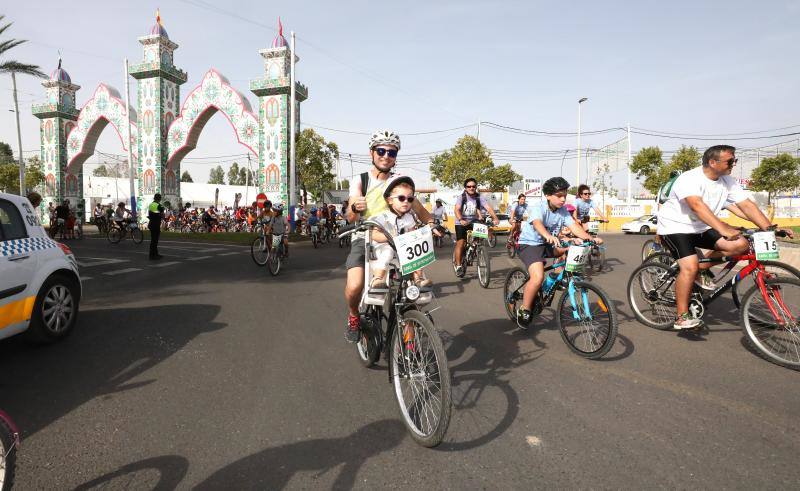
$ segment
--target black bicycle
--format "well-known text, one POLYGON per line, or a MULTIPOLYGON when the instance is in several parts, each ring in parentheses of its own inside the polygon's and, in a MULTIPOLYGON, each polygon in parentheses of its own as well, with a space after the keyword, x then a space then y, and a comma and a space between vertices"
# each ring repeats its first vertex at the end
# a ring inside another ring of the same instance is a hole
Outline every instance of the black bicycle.
POLYGON ((120 227, 114 226, 107 232, 107 240, 112 243, 116 244, 128 236, 130 236, 134 243, 141 244, 143 240, 143 234, 137 222, 131 220, 123 222, 120 227))
POLYGON ((456 248, 454 248, 452 262, 454 271, 457 277, 462 278, 465 276, 467 268, 473 264, 477 260, 477 269, 479 284, 484 288, 488 288, 490 279, 491 267, 487 241, 482 235, 488 236, 488 229, 493 220, 489 217, 485 223, 474 223, 467 232, 465 248, 461 258, 461 264, 456 265, 456 248), (478 234, 482 237, 475 236, 475 228, 476 224, 480 230, 478 234))
POLYGON ((340 238, 356 232, 365 232, 365 285, 369 285, 369 259, 372 255, 371 231, 377 229, 390 239, 388 243, 395 251, 395 258, 387 272, 387 283, 379 288, 365 287, 360 305, 360 339, 356 346, 362 365, 368 367, 377 363, 382 353, 389 363, 389 380, 393 385, 404 423, 415 442, 426 447, 434 447, 440 444, 449 425, 451 410, 451 380, 446 354, 431 314, 420 309, 431 300, 432 294, 430 288, 416 286, 412 280, 412 274, 403 275, 397 259, 397 250, 390 234, 377 223, 367 220, 341 233, 340 238))

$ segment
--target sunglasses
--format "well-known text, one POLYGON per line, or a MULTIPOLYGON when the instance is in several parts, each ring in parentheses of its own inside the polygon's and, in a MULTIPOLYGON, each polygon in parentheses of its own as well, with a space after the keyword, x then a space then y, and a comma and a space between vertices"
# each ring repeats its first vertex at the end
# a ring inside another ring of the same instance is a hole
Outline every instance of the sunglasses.
POLYGON ((377 156, 382 157, 388 154, 389 158, 396 158, 398 154, 398 150, 392 149, 387 149, 378 147, 373 150, 379 155, 377 156))
POLYGON ((718 162, 725 163, 729 166, 730 166, 738 162, 738 158, 735 158, 733 157, 727 160, 717 160, 718 162))
POLYGON ((392 198, 396 198, 398 200, 402 203, 408 201, 409 203, 413 203, 415 199, 416 198, 412 195, 413 196, 397 195, 393 195, 392 198))
POLYGON ((478 186, 474 185, 468 185, 464 187, 467 189, 475 188, 478 186))
POLYGON ((593 194, 590 192, 584 192, 580 194, 587 196, 591 196, 593 194))

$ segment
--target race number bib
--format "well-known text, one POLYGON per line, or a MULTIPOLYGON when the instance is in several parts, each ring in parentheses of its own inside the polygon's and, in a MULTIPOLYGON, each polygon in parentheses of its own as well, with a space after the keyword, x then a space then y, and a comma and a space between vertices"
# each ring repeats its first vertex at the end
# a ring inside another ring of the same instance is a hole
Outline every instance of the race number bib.
POLYGON ((474 223, 472 231, 473 233, 473 237, 488 239, 488 226, 484 224, 478 223, 474 223))
POLYGON ((779 250, 777 240, 774 232, 768 231, 770 232, 757 232, 752 235, 754 249, 757 260, 762 260, 779 259, 779 250))
POLYGON ((320 220, 320 224, 321 226, 325 226, 327 222, 327 220, 323 218, 321 219, 320 220))
POLYGON ((313 233, 318 233, 319 231, 319 226, 315 225, 312 225, 311 229, 313 233))
POLYGON ((272 246, 274 247, 278 247, 280 244, 282 240, 282 235, 280 235, 276 234, 272 236, 272 246))
POLYGON ((572 272, 581 271, 588 260, 590 247, 574 245, 571 245, 568 251, 566 263, 566 271, 572 272))
POLYGON ((401 269, 403 275, 409 274, 422 268, 435 261, 432 232, 430 226, 426 226, 421 228, 395 237, 394 240, 401 269))
POLYGON ((593 234, 597 234, 599 231, 600 227, 600 223, 596 221, 591 221, 589 222, 588 223, 588 232, 593 234))

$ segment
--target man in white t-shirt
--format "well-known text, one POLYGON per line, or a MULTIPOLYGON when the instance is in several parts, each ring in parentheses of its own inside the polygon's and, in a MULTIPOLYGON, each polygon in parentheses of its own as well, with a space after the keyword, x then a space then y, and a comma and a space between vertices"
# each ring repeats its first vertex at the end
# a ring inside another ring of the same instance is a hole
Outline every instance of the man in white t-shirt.
POLYGON ((701 269, 705 271, 700 279, 704 288, 714 289, 713 280, 709 281, 707 270, 712 265, 707 263, 700 264, 695 248, 712 250, 708 257, 732 256, 746 253, 749 249, 749 242, 739 234, 738 230, 721 221, 717 216, 722 209, 735 204, 747 218, 763 231, 772 226, 769 220, 730 174, 736 162, 734 146, 717 145, 709 148, 703 153, 702 166, 683 173, 676 180, 669 193, 667 201, 658 210, 658 231, 662 241, 677 255, 680 270, 676 283, 677 316, 674 326, 677 330, 697 327, 702 322, 688 313, 688 306, 693 282, 701 269))

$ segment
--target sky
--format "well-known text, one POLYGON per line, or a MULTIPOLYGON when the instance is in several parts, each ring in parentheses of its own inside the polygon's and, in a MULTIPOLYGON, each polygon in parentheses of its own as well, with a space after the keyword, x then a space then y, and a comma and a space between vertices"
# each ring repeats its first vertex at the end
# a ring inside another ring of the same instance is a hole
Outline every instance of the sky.
MULTIPOLYGON (((286 37, 293 29, 297 34, 297 80, 309 87, 309 99, 303 103, 301 123, 340 145, 343 178, 352 175, 348 154, 354 155, 353 173, 363 172, 369 132, 383 127, 396 130, 404 142, 397 165, 422 185, 431 184, 425 154, 449 148, 465 133, 474 135, 481 120, 481 141, 494 151, 495 164, 509 163, 524 177, 545 178, 561 174, 563 151, 576 148, 578 98, 589 98, 581 106, 582 147, 600 148, 626 136, 622 130, 590 135, 585 132, 627 126, 672 133, 724 135, 718 141, 631 135, 632 151, 652 144, 671 151, 686 143, 703 149, 716 142, 751 148, 798 137, 764 138, 800 131, 800 65, 798 61, 800 0, 750 2, 742 1, 578 1, 572 2, 500 1, 309 2, 177 0, 122 2, 36 0, 29 2, 9 2, 2 11, 14 25, 6 34, 30 41, 10 52, 16 60, 39 65, 48 74, 56 67, 60 49, 64 67, 78 86, 78 106, 87 100, 102 81, 124 92, 123 58, 137 64, 143 56, 137 38, 148 33, 158 8, 171 40, 179 44, 174 63, 190 75, 181 96, 188 94, 208 69, 215 68, 253 103, 248 81, 264 75, 259 50, 272 44, 280 15, 286 37), (567 133, 559 136, 501 131, 485 122, 521 129, 567 133), (732 135, 764 131, 755 135, 732 135)), ((230 166, 230 155, 245 153, 223 115, 214 115, 204 129, 198 145, 181 166, 203 183, 213 165, 230 166)), ((38 152, 38 121, 30 112, 31 105, 45 100, 40 80, 18 76, 23 148, 27 156, 38 152)), ((0 76, 0 139, 17 148, 10 75, 0 76)), ((122 155, 122 145, 109 125, 103 133, 96 150, 122 155)), ((563 176, 574 183, 576 159, 574 151, 565 158, 563 176)), ((615 185, 625 187, 624 171, 615 174, 615 185)))

